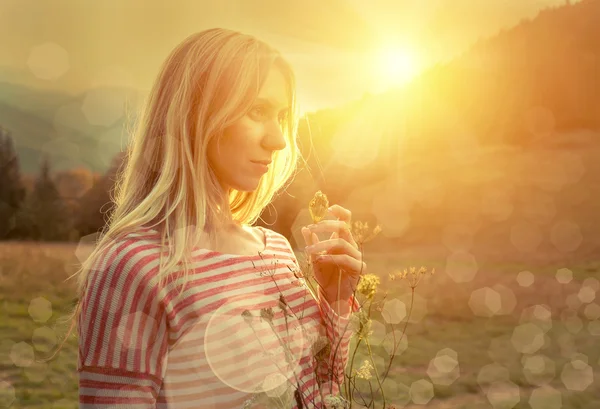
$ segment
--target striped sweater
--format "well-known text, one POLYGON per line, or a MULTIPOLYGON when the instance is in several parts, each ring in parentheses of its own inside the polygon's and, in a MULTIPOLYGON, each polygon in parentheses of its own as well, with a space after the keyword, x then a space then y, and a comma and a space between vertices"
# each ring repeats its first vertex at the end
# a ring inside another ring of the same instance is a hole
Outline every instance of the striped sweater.
MULTIPOLYGON (((157 276, 160 252, 158 231, 144 228, 117 241, 96 261, 89 275, 78 324, 80 337, 78 360, 80 409, 126 409, 158 408, 165 409, 260 408, 273 407, 296 408, 322 408, 322 396, 339 393, 336 378, 342 385, 352 333, 348 325, 349 315, 338 316, 321 293, 313 294, 300 274, 297 259, 287 239, 280 234, 259 226, 265 235, 265 248, 261 255, 247 256, 220 253, 206 249, 194 249, 189 282, 181 294, 181 278, 171 278, 160 291, 154 284, 157 276), (334 377, 332 383, 327 373, 331 371, 334 377), (316 355, 323 357, 320 365, 316 355)), ((351 298, 352 311, 359 311, 359 303, 351 298)))

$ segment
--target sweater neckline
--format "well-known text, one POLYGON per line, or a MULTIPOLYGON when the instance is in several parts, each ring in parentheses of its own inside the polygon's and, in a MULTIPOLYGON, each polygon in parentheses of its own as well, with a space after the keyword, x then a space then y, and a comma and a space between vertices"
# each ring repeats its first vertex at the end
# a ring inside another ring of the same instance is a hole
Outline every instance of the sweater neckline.
MULTIPOLYGON (((271 246, 271 238, 270 231, 262 226, 255 226, 263 232, 264 238, 264 248, 253 255, 226 253, 204 248, 196 248, 191 252, 197 254, 200 253, 215 256, 231 258, 240 259, 252 259, 260 256, 259 253, 262 254, 267 253, 271 246)), ((148 227, 144 227, 143 230, 151 232, 160 237, 160 232, 154 229, 148 227)))
POLYGON ((261 226, 255 226, 263 232, 264 236, 264 248, 255 254, 254 255, 242 254, 225 253, 213 250, 200 248, 195 251, 202 251, 207 254, 214 255, 221 257, 233 258, 238 259, 250 259, 254 258, 259 257, 258 253, 263 254, 269 250, 271 238, 268 229, 264 228, 261 226))

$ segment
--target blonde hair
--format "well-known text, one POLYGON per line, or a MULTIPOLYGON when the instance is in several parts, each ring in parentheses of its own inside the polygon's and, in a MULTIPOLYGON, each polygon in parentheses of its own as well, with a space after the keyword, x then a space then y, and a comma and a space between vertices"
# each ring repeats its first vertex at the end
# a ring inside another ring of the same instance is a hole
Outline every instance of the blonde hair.
POLYGON ((172 268, 183 263, 183 279, 182 293, 189 276, 188 265, 192 250, 198 245, 200 238, 199 232, 205 231, 212 240, 217 230, 228 220, 246 224, 254 224, 264 209, 293 176, 299 156, 296 135, 299 115, 296 101, 295 76, 290 66, 278 52, 265 43, 249 35, 221 28, 214 28, 191 35, 174 48, 163 64, 136 123, 122 169, 118 172, 115 184, 114 208, 94 248, 79 270, 72 277, 77 275, 78 302, 69 320, 71 324, 66 340, 77 323, 85 293, 89 274, 94 266, 97 270, 105 252, 119 239, 156 220, 164 227, 161 234, 161 250, 168 241, 168 254, 163 265, 163 251, 160 256, 159 271, 155 280, 161 288, 172 268), (284 76, 288 85, 289 111, 281 125, 287 143, 285 149, 275 152, 270 171, 262 177, 256 190, 249 192, 230 189, 227 203, 223 203, 223 192, 207 160, 207 147, 210 141, 221 136, 226 128, 245 115, 251 107, 271 67, 279 68, 284 76))

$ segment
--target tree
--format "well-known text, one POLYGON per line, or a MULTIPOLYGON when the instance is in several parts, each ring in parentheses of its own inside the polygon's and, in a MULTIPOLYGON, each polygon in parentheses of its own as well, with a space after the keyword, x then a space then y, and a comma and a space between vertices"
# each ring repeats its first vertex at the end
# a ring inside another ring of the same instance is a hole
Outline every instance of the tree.
POLYGON ((121 168, 126 158, 126 152, 119 152, 113 159, 110 167, 104 175, 93 175, 93 185, 79 200, 79 211, 75 223, 76 228, 81 236, 96 233, 103 229, 111 214, 114 210, 114 203, 110 195, 114 193, 114 186, 121 168))
POLYGON ((0 126, 0 239, 5 239, 10 237, 10 233, 14 228, 16 224, 16 215, 19 209, 22 205, 25 197, 25 188, 22 182, 21 178, 19 162, 10 132, 0 126))
POLYGON ((79 207, 79 201, 84 194, 95 184, 94 175, 90 170, 83 167, 79 167, 56 172, 53 178, 53 180, 60 196, 64 201, 69 210, 70 214, 77 214, 79 207))
POLYGON ((61 241, 69 238, 72 223, 69 219, 67 209, 64 202, 60 196, 55 184, 52 180, 50 174, 50 164, 48 158, 44 157, 42 161, 40 173, 35 182, 33 190, 26 207, 29 214, 28 218, 31 238, 35 240, 50 241, 61 241))

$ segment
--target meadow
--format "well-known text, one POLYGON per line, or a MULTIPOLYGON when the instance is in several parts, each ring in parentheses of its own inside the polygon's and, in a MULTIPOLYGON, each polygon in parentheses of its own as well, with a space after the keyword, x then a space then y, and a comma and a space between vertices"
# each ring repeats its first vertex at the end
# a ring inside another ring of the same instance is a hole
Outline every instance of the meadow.
MULTIPOLYGON (((410 290, 406 281, 390 280, 387 274, 397 268, 422 265, 436 269, 435 275, 423 279, 415 289, 415 299, 405 336, 383 389, 389 403, 408 408, 535 408, 591 409, 600 407, 600 300, 595 298, 600 280, 600 262, 590 262, 570 267, 548 265, 488 264, 481 266, 470 280, 456 282, 456 273, 448 272, 446 262, 423 252, 408 254, 378 253, 364 254, 370 271, 382 278, 373 304, 384 309, 372 308, 373 332, 369 338, 379 374, 387 362, 391 325, 384 326, 385 303, 378 303, 386 290, 386 302, 396 299, 410 306, 410 290)), ((57 409, 78 408, 77 339, 73 334, 58 355, 47 364, 34 361, 49 357, 65 335, 68 327, 56 320, 64 319, 76 301, 75 280, 64 281, 77 267, 76 244, 65 244, 3 242, 0 249, 0 406, 18 409, 47 408, 57 409)), ((357 369, 366 357, 365 349, 360 347, 353 362, 357 369)), ((357 387, 368 390, 367 381, 361 380, 357 387)), ((403 322, 393 328, 402 331, 403 322)), ((355 338, 350 347, 354 351, 355 338)))

